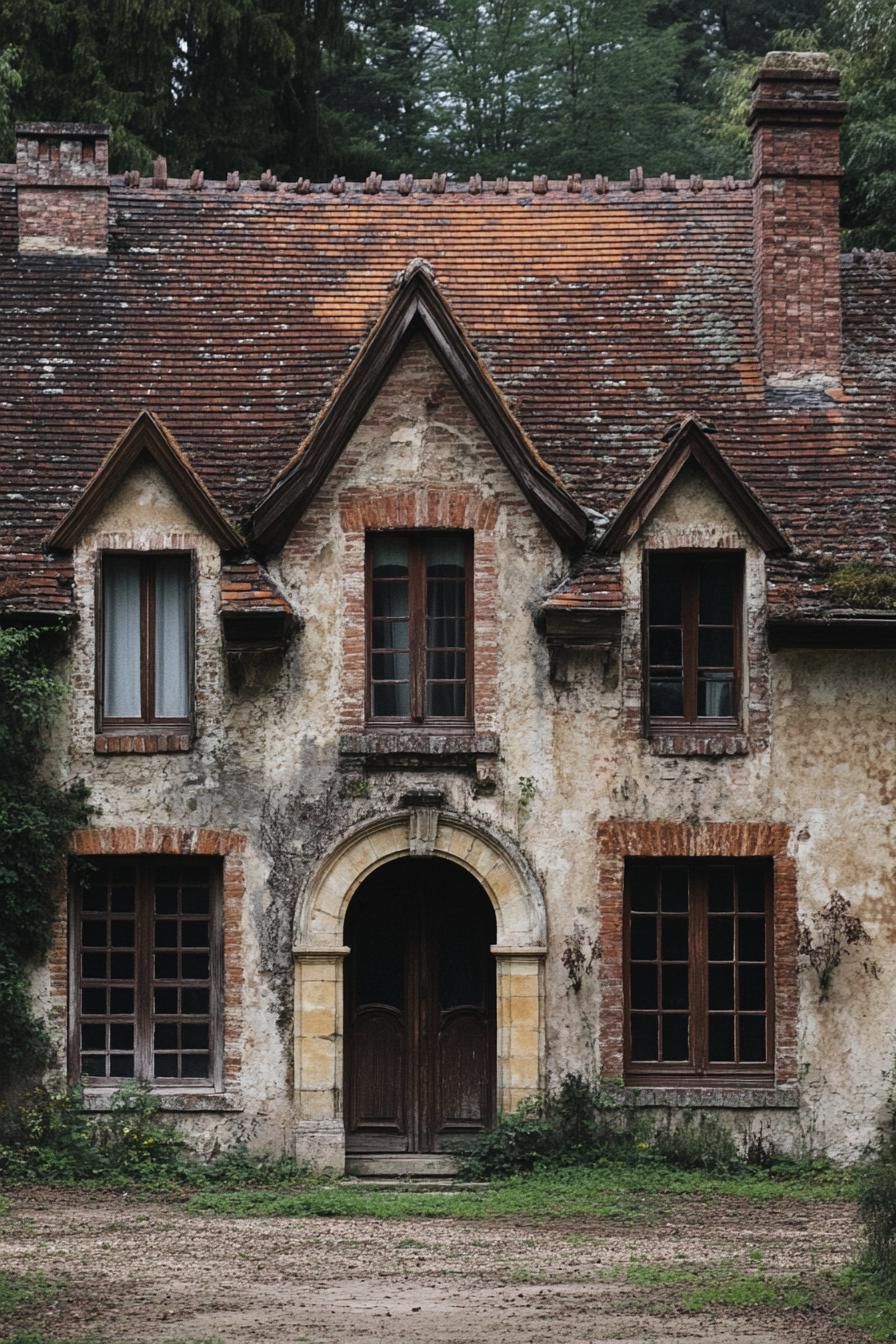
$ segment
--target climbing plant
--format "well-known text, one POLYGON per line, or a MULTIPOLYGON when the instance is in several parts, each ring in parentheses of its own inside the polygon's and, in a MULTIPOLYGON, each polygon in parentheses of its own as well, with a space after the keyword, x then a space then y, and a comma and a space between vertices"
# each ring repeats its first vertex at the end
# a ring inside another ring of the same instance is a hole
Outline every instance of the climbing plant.
POLYGON ((80 782, 62 788, 52 777, 47 754, 53 719, 66 694, 63 681, 50 669, 46 637, 30 629, 0 629, 0 1089, 46 1062, 48 1047, 47 1031, 33 1012, 29 990, 29 969, 49 948, 67 842, 73 829, 84 822, 89 812, 86 787, 80 782))

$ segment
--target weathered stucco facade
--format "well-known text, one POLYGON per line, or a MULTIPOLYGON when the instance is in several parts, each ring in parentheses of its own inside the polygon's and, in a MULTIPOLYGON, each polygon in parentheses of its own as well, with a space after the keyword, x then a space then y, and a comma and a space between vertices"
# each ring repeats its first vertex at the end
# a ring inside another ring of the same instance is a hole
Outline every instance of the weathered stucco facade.
MULTIPOLYGON (((839 353, 806 336, 789 371, 777 300, 753 328, 750 272, 769 246, 761 200, 739 262, 745 305, 722 325, 741 354, 744 403, 730 415, 766 417, 729 461, 698 412, 722 419, 726 392, 709 406, 712 368, 737 362, 710 334, 699 397, 654 395, 656 427, 679 426, 668 445, 630 454, 624 485, 591 491, 586 467, 527 439, 526 377, 549 384, 561 375, 538 353, 529 374, 499 380, 500 359, 460 363, 467 339, 485 355, 501 344, 493 317, 447 331, 439 266, 408 268, 359 355, 356 327, 348 335, 356 360, 256 514, 258 538, 235 580, 228 520, 190 484, 197 468, 176 446, 138 453, 114 476, 127 436, 86 488, 79 477, 77 527, 57 508, 47 565, 68 554, 65 574, 10 564, 9 572, 71 595, 67 668, 73 695, 58 760, 65 777, 86 779, 97 810, 92 827, 74 838, 73 856, 207 855, 221 880, 220 1046, 212 1085, 164 1083, 158 1094, 201 1149, 243 1141, 338 1168, 345 1161, 346 913, 368 876, 407 856, 452 864, 472 875, 494 909, 497 981, 493 1019, 495 1107, 505 1112, 570 1070, 617 1085, 625 1102, 658 1114, 711 1111, 743 1135, 761 1130, 783 1148, 854 1157, 873 1139, 887 1109, 893 1064, 892 985, 896 970, 896 693, 887 614, 823 609, 825 573, 851 555, 848 536, 834 552, 824 502, 843 488, 842 454, 871 453, 853 479, 855 506, 876 485, 883 560, 892 559, 893 438, 824 444, 818 497, 809 497, 798 445, 818 434, 846 435, 848 402, 860 400, 857 375, 839 376, 839 353), (639 1081, 626 1073, 625 865, 659 858, 765 859, 771 876, 769 990, 773 1068, 764 1079, 639 1081), (370 723, 367 538, 389 532, 472 536, 472 712, 462 729, 370 723), (113 552, 191 556, 192 711, 189 728, 110 729, 98 716, 100 558, 113 552), (732 724, 645 729, 645 579, 650 555, 737 555, 743 571, 732 724), (823 908, 836 890, 848 897, 872 941, 842 960, 827 1000, 798 954, 798 921, 823 908), (289 639, 232 640, 225 620, 256 602, 265 614, 293 612, 289 639), (770 442, 786 443, 773 472, 770 442)), ((56 946, 34 989, 60 1040, 60 1062, 77 1078, 78 950, 62 892, 56 946)), ((216 488, 228 471, 271 482, 265 456, 223 445, 206 476, 216 488)), ((584 372, 624 413, 625 384, 596 357, 584 372)), ((539 349, 549 318, 522 309, 501 314, 539 349)), ((109 1084, 88 1084, 87 1104, 108 1105, 109 1084)), ((657 217, 673 207, 668 182, 654 191, 657 217)), ((268 386, 278 359, 275 323, 265 357, 268 386)), ((127 399, 135 414, 158 403, 136 389, 127 399)), ((581 410, 600 440, 607 411, 581 410)), ((614 450, 597 464, 594 480, 612 477, 614 450)), ((338 328, 341 318, 320 305, 313 321, 338 328)), ((13 617, 30 611, 11 579, 13 617)), ((151 202, 155 229, 170 195, 151 202)), ((127 236, 129 200, 125 192, 118 225, 127 236)), ((533 234, 532 251, 563 234, 533 234)), ((283 422, 292 452, 303 441, 283 422)))

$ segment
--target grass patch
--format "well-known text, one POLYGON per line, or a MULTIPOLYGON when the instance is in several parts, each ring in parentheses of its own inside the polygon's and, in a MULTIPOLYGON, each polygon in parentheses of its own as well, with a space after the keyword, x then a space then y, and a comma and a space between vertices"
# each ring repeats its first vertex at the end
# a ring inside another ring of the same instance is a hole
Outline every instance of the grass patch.
POLYGON ((877 1341, 896 1341, 896 1300, 882 1288, 876 1275, 867 1269, 852 1267, 833 1276, 834 1285, 844 1294, 845 1304, 842 1310, 842 1320, 845 1325, 864 1331, 870 1339, 877 1341))
POLYGON ((852 1198, 856 1192, 853 1176, 833 1169, 780 1179, 765 1171, 729 1177, 665 1167, 647 1160, 641 1166, 622 1163, 547 1171, 495 1181, 485 1189, 447 1189, 443 1191, 369 1190, 343 1183, 286 1189, 201 1190, 191 1196, 186 1207, 193 1213, 240 1217, 331 1217, 487 1219, 506 1216, 541 1218, 594 1217, 634 1221, 651 1218, 659 1208, 662 1197, 681 1194, 731 1196, 768 1200, 786 1198, 816 1201, 852 1198))
POLYGON ((56 1290, 42 1274, 19 1274, 7 1271, 0 1271, 0 1316, 8 1315, 37 1304, 52 1296, 56 1290))
POLYGON ((685 1265, 654 1265, 637 1261, 627 1267, 625 1275, 627 1282, 646 1288, 660 1287, 680 1290, 675 1294, 676 1304, 688 1312, 699 1312, 711 1307, 722 1306, 733 1309, 766 1308, 772 1309, 806 1307, 812 1302, 812 1292, 792 1276, 772 1276, 759 1271, 745 1273, 728 1262, 709 1268, 703 1268, 685 1265))

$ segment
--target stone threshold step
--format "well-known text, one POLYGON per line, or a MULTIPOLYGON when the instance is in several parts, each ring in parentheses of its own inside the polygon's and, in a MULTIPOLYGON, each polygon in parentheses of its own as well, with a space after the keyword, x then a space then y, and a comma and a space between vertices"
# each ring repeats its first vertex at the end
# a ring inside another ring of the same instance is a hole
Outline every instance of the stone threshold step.
POLYGON ((458 1167, 457 1159, 447 1154, 357 1154, 346 1157, 346 1175, 357 1177, 394 1178, 414 1179, 449 1178, 456 1176, 458 1167))

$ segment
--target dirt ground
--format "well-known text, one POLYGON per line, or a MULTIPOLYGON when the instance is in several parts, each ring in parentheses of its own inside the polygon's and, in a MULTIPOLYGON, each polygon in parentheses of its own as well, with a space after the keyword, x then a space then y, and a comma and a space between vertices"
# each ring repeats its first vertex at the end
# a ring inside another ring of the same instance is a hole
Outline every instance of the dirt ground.
POLYGON ((852 1209, 848 1205, 701 1199, 679 1196, 651 1220, 491 1221, 252 1218, 240 1220, 190 1214, 181 1202, 42 1191, 16 1193, 9 1214, 0 1220, 0 1270, 42 1274, 60 1288, 43 1302, 0 1322, 0 1339, 26 1328, 56 1339, 87 1337, 138 1344, 320 1344, 349 1340, 365 1344, 589 1344, 593 1341, 711 1341, 718 1344, 787 1344, 791 1341, 846 1344, 864 1336, 837 1323, 835 1296, 823 1272, 846 1263, 856 1240, 852 1209), (811 1293, 811 1307, 686 1310, 679 1287, 641 1281, 631 1265, 663 1270, 723 1265, 722 1273, 760 1272, 767 1279, 794 1274, 811 1293))

